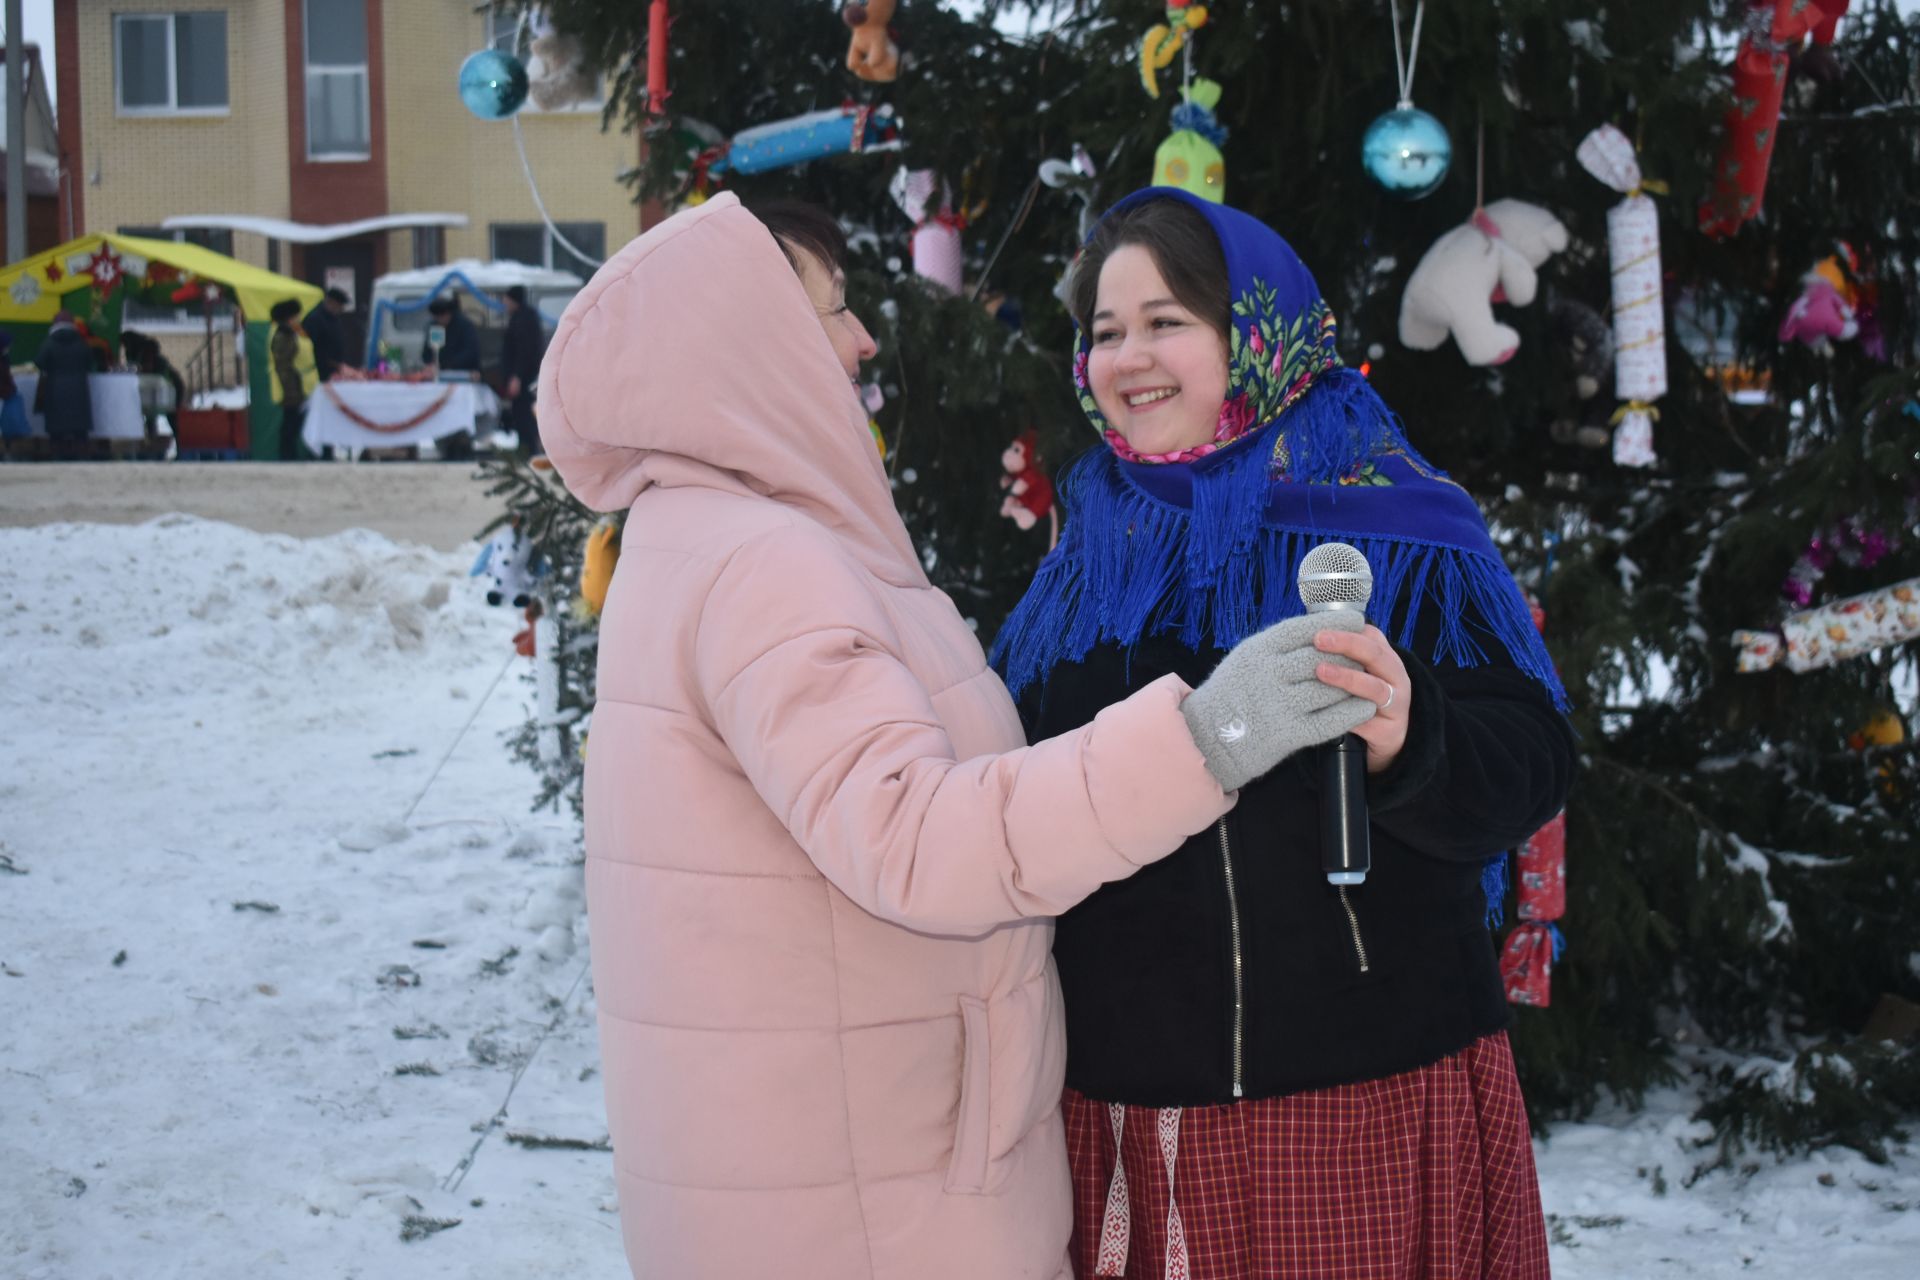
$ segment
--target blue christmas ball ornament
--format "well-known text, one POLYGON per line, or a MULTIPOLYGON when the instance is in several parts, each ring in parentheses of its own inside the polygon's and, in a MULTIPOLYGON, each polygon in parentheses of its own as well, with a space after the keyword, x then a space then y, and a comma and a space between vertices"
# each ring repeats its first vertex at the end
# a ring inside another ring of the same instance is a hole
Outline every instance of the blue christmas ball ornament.
POLYGON ((466 107, 476 116, 486 121, 509 118, 523 106, 528 96, 529 80, 525 67, 517 57, 494 49, 484 49, 471 54, 462 65, 458 79, 459 94, 466 107))
POLYGON ((1366 131, 1362 147, 1363 164, 1369 176, 1390 194, 1406 200, 1417 200, 1435 191, 1447 175, 1451 160, 1451 142, 1445 127, 1433 116, 1412 106, 1403 106, 1379 116, 1366 131))

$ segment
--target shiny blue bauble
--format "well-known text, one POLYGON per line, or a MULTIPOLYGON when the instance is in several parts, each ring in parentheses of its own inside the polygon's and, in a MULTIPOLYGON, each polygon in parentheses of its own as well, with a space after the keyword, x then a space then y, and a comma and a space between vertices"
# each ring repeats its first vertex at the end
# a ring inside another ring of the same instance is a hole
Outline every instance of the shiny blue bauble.
POLYGON ((1390 194, 1405 200, 1417 200, 1436 191, 1449 170, 1452 153, 1451 140, 1444 126, 1433 116, 1414 107, 1402 107, 1379 116, 1368 128, 1362 143, 1363 164, 1369 176, 1390 194))
POLYGON ((465 60, 459 72, 458 87, 461 100, 475 116, 485 120, 498 120, 510 117, 523 106, 528 96, 529 78, 523 62, 511 55, 494 49, 484 49, 474 53, 465 60))

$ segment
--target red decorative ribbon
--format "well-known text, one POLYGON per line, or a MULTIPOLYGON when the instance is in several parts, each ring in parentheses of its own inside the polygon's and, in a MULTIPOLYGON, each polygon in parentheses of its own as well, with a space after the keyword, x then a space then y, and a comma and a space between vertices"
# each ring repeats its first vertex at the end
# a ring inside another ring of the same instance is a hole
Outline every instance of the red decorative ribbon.
POLYGON ((411 418, 396 424, 384 424, 373 421, 356 411, 345 402, 331 383, 324 383, 321 388, 334 405, 352 422, 367 430, 383 434, 398 434, 411 430, 439 413, 449 402, 456 388, 449 386, 425 409, 411 418))

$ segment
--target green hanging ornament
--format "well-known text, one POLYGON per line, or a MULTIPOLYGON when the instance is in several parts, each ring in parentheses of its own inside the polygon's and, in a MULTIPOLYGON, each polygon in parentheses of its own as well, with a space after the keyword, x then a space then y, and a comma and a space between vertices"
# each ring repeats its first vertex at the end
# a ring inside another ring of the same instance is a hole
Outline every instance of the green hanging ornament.
POLYGON ((1198 77, 1181 90, 1184 101, 1172 113, 1173 134, 1158 147, 1155 160, 1154 185, 1176 187, 1215 203, 1224 203, 1226 173, 1222 146, 1229 134, 1213 114, 1222 93, 1219 83, 1198 77))

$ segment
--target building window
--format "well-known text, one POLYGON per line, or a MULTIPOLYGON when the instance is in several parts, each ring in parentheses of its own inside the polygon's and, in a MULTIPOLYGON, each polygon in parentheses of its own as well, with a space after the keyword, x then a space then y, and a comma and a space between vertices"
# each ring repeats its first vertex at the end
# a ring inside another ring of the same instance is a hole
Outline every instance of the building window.
POLYGON ((362 161, 371 157, 371 123, 366 14, 363 0, 305 0, 304 7, 307 157, 312 161, 362 161))
MULTIPOLYGON (((529 64, 529 71, 539 69, 531 64, 533 32, 531 23, 522 23, 520 12, 505 12, 497 5, 487 11, 487 42, 493 49, 512 54, 529 64)), ((603 78, 595 74, 593 93, 587 98, 558 109, 557 113, 599 113, 605 106, 603 78)), ((530 98, 524 110, 536 113, 542 111, 530 98)))
POLYGON ((121 115, 219 115, 228 113, 227 31, 225 11, 114 15, 116 108, 121 115))
POLYGON ((561 222, 555 224, 561 234, 583 257, 571 252, 541 223, 516 224, 496 223, 490 225, 490 255, 494 260, 513 261, 590 276, 605 256, 605 224, 597 222, 561 222))
POLYGON ((196 228, 175 230, 146 226, 119 226, 118 234, 143 238, 193 244, 227 256, 233 256, 233 234, 231 230, 219 228, 196 228))
POLYGON ((445 228, 437 226, 412 228, 412 265, 416 268, 437 265, 446 261, 445 250, 445 228))

